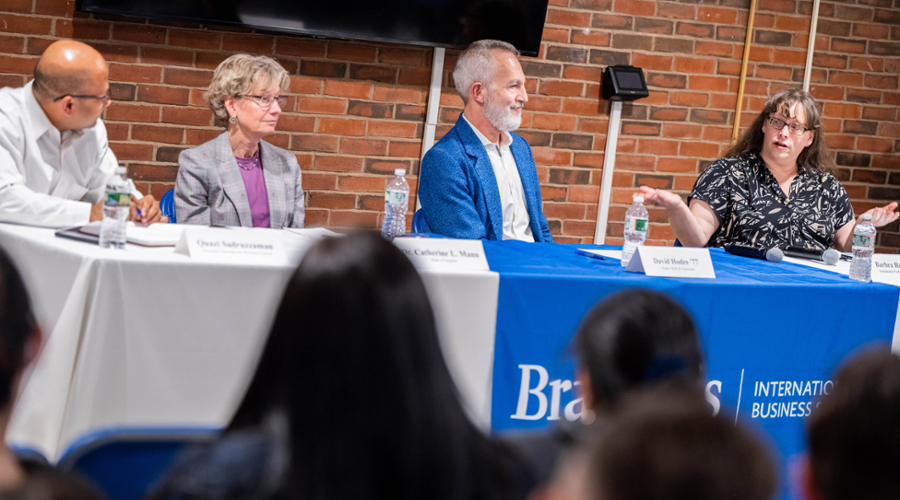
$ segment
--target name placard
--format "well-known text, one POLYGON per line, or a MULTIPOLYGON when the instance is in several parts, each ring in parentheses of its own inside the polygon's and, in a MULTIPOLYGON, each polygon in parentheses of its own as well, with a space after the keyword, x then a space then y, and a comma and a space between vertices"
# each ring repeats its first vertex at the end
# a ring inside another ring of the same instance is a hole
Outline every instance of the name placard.
POLYGON ((416 268, 422 270, 461 271, 488 271, 489 269, 481 240, 461 240, 437 238, 401 238, 393 239, 394 244, 408 257, 416 268))
POLYGON ((210 262, 229 263, 244 263, 278 265, 287 265, 287 259, 282 236, 278 230, 267 229, 190 227, 185 229, 174 251, 187 255, 194 259, 210 262))
POLYGON ((642 272, 649 276, 692 278, 715 278, 715 274, 708 248, 686 248, 651 246, 639 246, 625 270, 635 272, 642 272))
POLYGON ((874 254, 872 261, 872 280, 879 282, 900 285, 900 255, 892 254, 874 254))

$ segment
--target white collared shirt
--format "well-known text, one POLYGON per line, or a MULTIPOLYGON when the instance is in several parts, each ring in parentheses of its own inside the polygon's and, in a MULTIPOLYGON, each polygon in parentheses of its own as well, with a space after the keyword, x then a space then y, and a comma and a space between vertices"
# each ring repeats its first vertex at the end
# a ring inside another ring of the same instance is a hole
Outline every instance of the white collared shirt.
POLYGON ((108 144, 105 126, 99 118, 92 128, 60 133, 51 123, 33 95, 31 81, 22 88, 0 88, 0 221, 39 226, 59 227, 85 224, 89 221, 91 206, 102 199, 107 182, 115 172, 117 161, 108 144))
POLYGON ((500 144, 493 143, 469 122, 467 118, 463 115, 465 121, 475 133, 487 151, 498 186, 503 218, 503 240, 513 239, 531 242, 535 241, 531 228, 529 215, 527 209, 524 190, 515 160, 510 149, 513 137, 507 132, 501 132, 500 144))

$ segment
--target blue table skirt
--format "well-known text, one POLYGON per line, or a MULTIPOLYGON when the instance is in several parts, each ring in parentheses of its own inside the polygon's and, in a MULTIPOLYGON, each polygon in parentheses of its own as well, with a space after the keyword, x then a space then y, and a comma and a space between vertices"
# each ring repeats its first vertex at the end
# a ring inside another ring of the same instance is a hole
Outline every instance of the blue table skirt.
POLYGON ((496 431, 543 427, 557 419, 576 416, 581 410, 574 386, 574 354, 569 342, 586 312, 608 293, 631 287, 645 287, 667 292, 681 302, 695 318, 707 359, 708 375, 707 398, 712 408, 766 430, 784 460, 803 450, 803 424, 818 395, 831 389, 830 375, 841 360, 857 348, 871 342, 889 343, 893 335, 900 291, 896 286, 858 283, 839 274, 784 262, 778 264, 730 255, 719 249, 709 249, 717 279, 656 278, 625 271, 615 259, 600 260, 575 254, 576 247, 615 250, 620 247, 484 241, 484 248, 491 269, 500 275, 492 396, 492 428, 496 431))

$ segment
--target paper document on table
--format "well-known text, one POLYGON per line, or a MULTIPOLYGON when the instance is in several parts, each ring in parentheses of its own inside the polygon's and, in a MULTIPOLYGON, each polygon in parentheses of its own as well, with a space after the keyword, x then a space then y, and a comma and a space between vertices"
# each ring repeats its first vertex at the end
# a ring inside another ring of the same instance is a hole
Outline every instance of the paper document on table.
MULTIPOLYGON (((145 226, 137 225, 130 221, 126 222, 126 242, 148 247, 175 246, 179 240, 185 227, 184 225, 161 223, 156 223, 145 226)), ((99 236, 102 222, 96 221, 80 227, 79 232, 90 235, 99 236)))
POLYGON ((285 230, 305 238, 316 240, 326 237, 333 237, 342 236, 342 234, 320 227, 314 228, 285 228, 285 230))
POLYGON ((589 253, 598 255, 603 257, 621 260, 622 254, 622 250, 602 250, 583 248, 579 248, 578 250, 589 253))

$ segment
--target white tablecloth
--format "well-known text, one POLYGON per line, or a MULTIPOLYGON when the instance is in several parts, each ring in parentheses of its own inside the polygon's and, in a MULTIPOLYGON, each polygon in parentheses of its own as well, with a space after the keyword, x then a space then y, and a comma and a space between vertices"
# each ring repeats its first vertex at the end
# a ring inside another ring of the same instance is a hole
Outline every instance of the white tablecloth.
MULTIPOLYGON (((200 263, 166 248, 147 248, 128 245, 125 251, 107 250, 91 244, 55 237, 52 230, 0 224, 0 244, 13 256, 25 279, 46 338, 45 349, 27 376, 7 433, 8 442, 35 448, 54 461, 76 439, 93 430, 122 426, 222 426, 227 424, 248 383, 286 282, 310 241, 283 231, 292 265, 245 265, 200 263)), ((491 272, 421 273, 436 313, 441 342, 450 368, 473 419, 486 428, 490 422, 491 372, 499 277, 491 272)))

